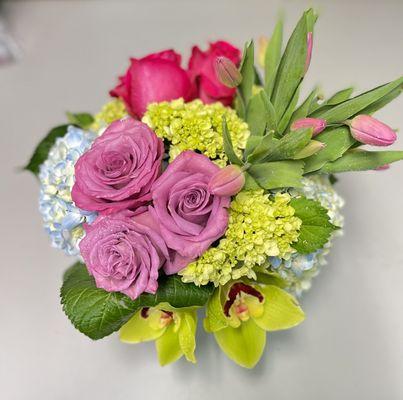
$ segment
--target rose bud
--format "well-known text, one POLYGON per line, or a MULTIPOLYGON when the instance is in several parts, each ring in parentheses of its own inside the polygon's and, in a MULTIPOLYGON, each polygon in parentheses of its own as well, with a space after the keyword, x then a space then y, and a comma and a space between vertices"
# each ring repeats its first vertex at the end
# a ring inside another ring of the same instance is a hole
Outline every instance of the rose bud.
POLYGON ((294 160, 302 159, 306 158, 317 153, 321 150, 326 146, 326 144, 315 140, 312 140, 308 145, 296 154, 293 158, 294 160))
POLYGON ((327 124, 326 121, 327 120, 315 118, 302 118, 304 119, 299 119, 293 122, 291 126, 290 130, 293 131, 306 128, 313 128, 313 136, 315 136, 321 132, 325 129, 327 124))
POLYGON ((311 59, 312 54, 313 42, 313 36, 312 32, 308 32, 307 37, 307 51, 305 65, 305 73, 306 73, 309 67, 311 59))
POLYGON ((366 115, 358 115, 351 120, 347 122, 350 127, 351 133, 354 138, 358 141, 364 144, 372 145, 377 146, 388 146, 392 144, 397 140, 397 136, 395 131, 385 124, 370 116, 366 115))
POLYGON ((209 192, 215 195, 222 196, 232 196, 238 193, 243 187, 245 183, 245 178, 244 174, 242 170, 239 166, 233 165, 228 165, 213 175, 208 185, 209 192))
POLYGON ((229 59, 223 56, 221 56, 216 58, 215 65, 215 69, 217 76, 218 80, 224 85, 230 88, 234 88, 238 86, 241 82, 242 78, 241 74, 235 64, 229 59))

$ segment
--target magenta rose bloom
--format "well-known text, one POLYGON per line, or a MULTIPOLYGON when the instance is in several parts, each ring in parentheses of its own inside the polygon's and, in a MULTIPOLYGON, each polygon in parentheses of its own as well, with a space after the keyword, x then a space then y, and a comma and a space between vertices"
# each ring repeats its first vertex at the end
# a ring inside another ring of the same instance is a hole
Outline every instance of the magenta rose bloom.
POLYGON ((75 183, 72 190, 72 198, 78 207, 85 210, 108 213, 124 209, 133 209, 148 202, 151 198, 150 189, 160 172, 161 168, 161 162, 164 152, 163 143, 148 126, 131 118, 113 122, 100 137, 96 139, 91 148, 80 157, 75 166, 75 183))
POLYGON ((231 105, 236 92, 236 88, 230 88, 222 84, 218 79, 215 68, 216 59, 222 55, 232 61, 234 64, 239 65, 241 58, 241 54, 240 50, 229 43, 224 41, 218 41, 214 43, 211 43, 209 48, 206 52, 201 51, 199 47, 195 46, 193 47, 188 69, 190 76, 198 97, 206 104, 219 101, 226 105, 231 105))
POLYGON ((191 89, 191 85, 190 80, 185 70, 181 68, 181 56, 172 50, 166 50, 161 52, 152 54, 140 59, 131 58, 131 63, 125 75, 119 78, 120 82, 114 89, 109 92, 111 96, 120 98, 124 101, 129 112, 134 116, 141 118, 145 112, 148 104, 155 102, 168 101, 182 97, 186 100, 189 100, 191 89))
POLYGON ((205 156, 191 151, 185 151, 180 154, 168 167, 158 180, 153 184, 152 191, 153 207, 150 207, 150 212, 159 224, 161 234, 171 252, 171 262, 165 266, 165 273, 173 274, 184 268, 187 264, 201 255, 215 241, 225 233, 228 223, 228 209, 230 202, 230 197, 214 195, 209 192, 208 185, 212 177, 221 169, 205 156))
POLYGON ((144 292, 154 294, 158 287, 158 281, 159 270, 167 260, 168 250, 163 239, 158 232, 158 228, 147 211, 136 214, 127 210, 106 216, 100 216, 90 225, 85 226, 86 235, 80 242, 81 253, 90 274, 94 277, 97 287, 110 292, 122 292, 134 300, 144 292))

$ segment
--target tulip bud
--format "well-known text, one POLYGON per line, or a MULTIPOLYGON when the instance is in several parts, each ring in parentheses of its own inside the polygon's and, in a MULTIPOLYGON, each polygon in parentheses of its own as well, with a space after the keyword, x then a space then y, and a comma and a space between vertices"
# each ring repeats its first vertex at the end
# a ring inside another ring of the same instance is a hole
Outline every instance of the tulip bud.
POLYGON ((312 54, 313 42, 313 36, 312 32, 308 32, 307 37, 307 51, 305 63, 305 73, 306 73, 309 67, 311 59, 312 54))
POLYGON ((326 144, 315 140, 312 140, 308 145, 295 155, 294 155, 293 159, 297 160, 306 158, 317 153, 321 150, 326 146, 326 144))
POLYGON ((325 129, 327 124, 326 120, 322 119, 312 118, 302 118, 304 119, 299 119, 293 122, 291 126, 290 130, 293 131, 306 128, 313 128, 313 136, 315 136, 321 132, 325 129))
POLYGON ((216 58, 215 65, 215 70, 218 80, 225 86, 232 88, 236 87, 240 84, 242 80, 242 76, 235 64, 229 59, 225 57, 221 56, 216 58))
POLYGON ((238 193, 243 187, 245 183, 245 178, 244 174, 242 170, 239 166, 233 165, 228 165, 213 175, 208 185, 208 189, 210 193, 215 195, 222 196, 232 196, 238 193))
POLYGON ((354 138, 358 141, 365 144, 377 146, 388 146, 392 144, 396 141, 397 137, 395 131, 385 124, 370 116, 366 115, 359 115, 355 117, 350 121, 347 121, 347 123, 350 127, 351 133, 354 138))
POLYGON ((375 167, 375 171, 379 171, 388 170, 390 168, 390 164, 386 164, 381 166, 380 166, 376 168, 375 167))

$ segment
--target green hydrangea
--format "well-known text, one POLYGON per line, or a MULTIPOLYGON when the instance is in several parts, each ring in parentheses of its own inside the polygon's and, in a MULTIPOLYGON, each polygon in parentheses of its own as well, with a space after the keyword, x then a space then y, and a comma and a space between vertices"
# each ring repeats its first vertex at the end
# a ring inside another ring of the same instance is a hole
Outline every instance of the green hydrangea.
POLYGON ((100 112, 95 115, 93 123, 90 128, 92 131, 102 133, 103 129, 104 128, 113 122, 122 118, 128 115, 126 108, 123 102, 119 99, 113 99, 107 103, 102 107, 100 112))
POLYGON ((166 139, 171 143, 170 152, 171 160, 175 158, 179 153, 185 150, 197 150, 214 160, 221 166, 225 165, 227 159, 223 150, 222 127, 222 118, 225 116, 235 151, 240 157, 250 133, 247 124, 237 116, 236 112, 232 109, 224 106, 219 102, 207 105, 198 100, 185 103, 183 98, 168 102, 154 103, 149 105, 142 121, 149 125, 156 133, 160 137, 166 139))
POLYGON ((294 210, 289 204, 291 197, 286 193, 278 193, 274 196, 264 194, 263 190, 241 191, 231 203, 229 224, 225 235, 219 242, 218 246, 210 248, 197 260, 189 265, 179 273, 184 282, 193 282, 197 285, 204 285, 212 281, 216 286, 223 285, 232 279, 238 279, 243 276, 256 279, 254 267, 266 263, 268 256, 276 256, 287 260, 295 251, 290 245, 298 239, 301 220, 294 215, 294 210))

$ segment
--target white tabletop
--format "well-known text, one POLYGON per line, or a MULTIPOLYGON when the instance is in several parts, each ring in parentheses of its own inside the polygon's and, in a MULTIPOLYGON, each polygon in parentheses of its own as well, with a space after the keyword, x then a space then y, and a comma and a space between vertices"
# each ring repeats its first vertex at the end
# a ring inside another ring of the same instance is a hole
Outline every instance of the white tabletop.
MULTIPOLYGON (((38 183, 29 173, 18 174, 15 169, 25 163, 37 143, 50 127, 64 122, 64 110, 96 112, 107 99, 107 92, 127 65, 129 56, 140 56, 163 48, 174 47, 187 56, 191 45, 223 37, 240 45, 248 38, 271 33, 278 9, 286 11, 288 32, 307 3, 317 3, 321 15, 317 25, 313 58, 305 90, 320 82, 327 95, 352 83, 361 91, 398 77, 402 73, 403 5, 402 1, 312 1, 231 0, 219 1, 151 0, 146 1, 52 1, 6 2, 5 7, 10 29, 22 49, 23 57, 18 63, 0 68, 1 214, 0 321, 0 398, 6 400, 60 400, 83 399, 111 400, 146 399, 253 399, 399 400, 403 397, 403 164, 392 166, 390 171, 343 175, 338 187, 346 199, 346 233, 336 243, 328 266, 316 280, 313 289, 302 300, 308 318, 298 329, 269 335, 267 353, 254 371, 244 370, 228 361, 215 344, 213 338, 200 332, 197 347, 198 364, 194 366, 182 361, 164 368, 158 366, 152 344, 132 346, 121 344, 115 335, 94 343, 75 330, 62 312, 58 296, 62 272, 72 261, 50 247, 37 210, 38 183)), ((402 102, 400 98, 377 115, 389 125, 403 129, 402 102)))

